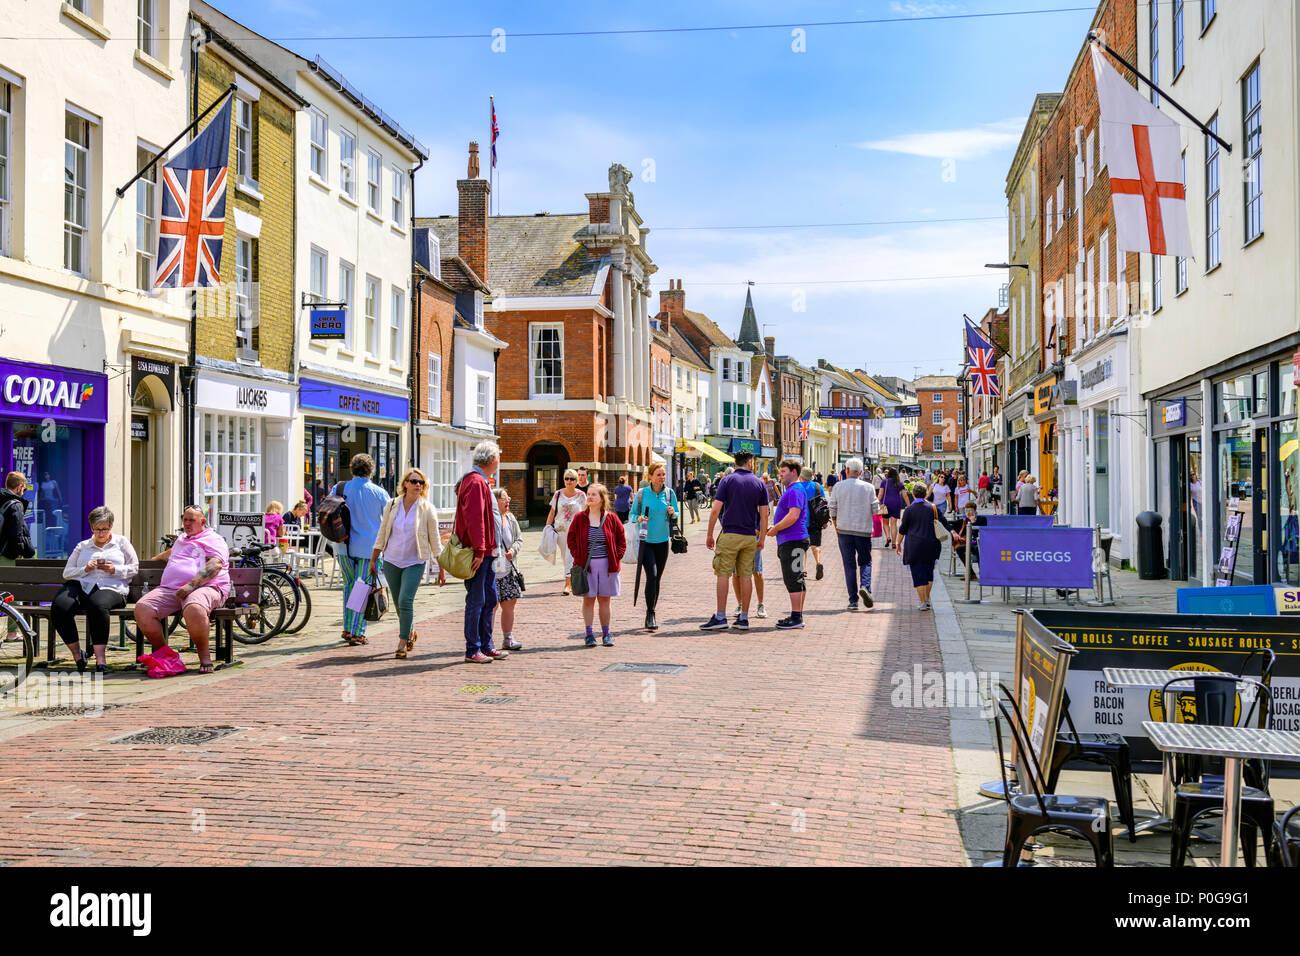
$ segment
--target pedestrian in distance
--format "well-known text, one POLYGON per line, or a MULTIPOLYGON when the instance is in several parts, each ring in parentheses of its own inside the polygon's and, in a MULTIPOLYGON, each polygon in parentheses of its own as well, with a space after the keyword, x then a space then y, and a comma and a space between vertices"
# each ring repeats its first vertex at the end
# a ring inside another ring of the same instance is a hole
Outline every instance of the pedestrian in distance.
POLYGON ((1027 474, 1017 490, 1018 514, 1023 515, 1034 515, 1039 513, 1041 502, 1039 489, 1035 475, 1027 474))
POLYGON ((703 492, 701 484, 692 471, 687 471, 683 497, 687 510, 690 515, 690 523, 698 523, 699 519, 699 505, 703 492))
POLYGON ((706 547, 714 553, 716 612, 701 626, 700 630, 719 630, 731 627, 738 630, 749 630, 748 617, 756 555, 762 550, 768 527, 769 507, 766 488, 750 469, 753 453, 742 450, 735 454, 736 468, 721 480, 715 493, 706 534, 706 547), (727 597, 732 576, 738 577, 736 584, 738 609, 735 621, 729 625, 726 616, 727 597), (722 534, 715 539, 715 531, 720 519, 722 534))
POLYGON ((613 509, 623 523, 627 523, 631 509, 631 501, 634 491, 629 482, 630 475, 624 474, 619 476, 619 483, 615 487, 613 493, 613 509))
POLYGON ((810 547, 806 521, 807 501, 803 491, 800 467, 795 461, 783 461, 780 467, 780 480, 784 490, 778 502, 774 522, 767 532, 768 536, 775 537, 783 581, 790 598, 791 614, 777 621, 776 628, 781 629, 796 629, 804 627, 802 612, 806 594, 805 573, 806 558, 810 547))
POLYGON ((264 515, 264 543, 275 545, 280 535, 280 530, 285 523, 283 503, 274 500, 268 503, 264 515))
POLYGON ((507 490, 502 486, 495 488, 495 498, 501 519, 499 526, 501 533, 499 542, 500 554, 495 572, 498 603, 503 640, 501 646, 504 651, 522 651, 523 645, 514 639, 513 634, 516 604, 522 593, 522 575, 516 564, 522 545, 520 524, 510 509, 510 500, 507 490))
POLYGON ((805 505, 802 511, 802 519, 807 537, 811 544, 811 552, 816 566, 815 579, 822 580, 824 573, 821 556, 822 533, 824 526, 816 524, 812 519, 811 511, 813 498, 826 498, 826 493, 819 475, 814 475, 811 468, 803 467, 797 477, 800 489, 805 499, 805 505))
POLYGON ((979 565, 979 547, 976 533, 972 529, 987 526, 987 516, 979 516, 975 501, 968 501, 964 507, 961 521, 952 532, 952 546, 957 557, 966 563, 968 551, 973 565, 979 565))
POLYGON ((574 517, 586 508, 586 493, 578 489, 579 472, 573 469, 567 469, 563 476, 564 487, 554 494, 546 523, 554 527, 557 535, 557 541, 565 567, 565 585, 562 593, 567 596, 572 594, 570 574, 573 564, 573 557, 568 547, 568 531, 574 517))
POLYGON ((977 503, 979 507, 985 507, 989 502, 990 480, 987 470, 982 472, 977 484, 977 492, 978 494, 977 503))
POLYGON ((185 507, 182 516, 183 535, 157 557, 167 561, 159 586, 148 591, 134 604, 133 615, 137 627, 156 653, 167 644, 161 621, 180 611, 189 635, 198 652, 201 675, 214 671, 209 652, 210 614, 225 605, 231 586, 228 570, 230 565, 229 549, 223 537, 207 526, 204 511, 195 504, 185 507))
POLYGON ((367 624, 363 613, 350 610, 346 606, 348 598, 356 582, 367 570, 385 510, 390 499, 385 489, 371 480, 375 467, 373 459, 367 454, 357 454, 350 460, 349 469, 353 477, 348 482, 340 482, 331 493, 345 498, 350 520, 350 536, 342 545, 344 553, 338 557, 343 577, 344 626, 342 638, 350 647, 369 644, 365 635, 367 624))
POLYGON ((603 646, 615 646, 611 631, 611 599, 620 595, 620 569, 627 545, 623 524, 611 510, 609 494, 602 484, 592 484, 587 491, 587 508, 575 517, 568 531, 569 547, 575 562, 586 569, 588 591, 583 596, 583 618, 585 626, 585 646, 597 646, 592 625, 598 605, 603 646))
POLYGON ((441 546, 437 511, 427 499, 428 486, 425 474, 419 468, 409 468, 401 480, 400 494, 390 500, 384 510, 369 563, 367 580, 376 581, 380 564, 398 613, 399 629, 396 659, 405 659, 418 638, 413 626, 414 599, 429 561, 439 554, 441 546))
POLYGON ((989 486, 990 502, 995 510, 1001 506, 1002 496, 1002 476, 999 467, 995 465, 993 472, 989 479, 989 486))
POLYGON ((68 559, 63 572, 65 583, 53 599, 51 607, 51 626, 72 652, 79 672, 85 672, 87 661, 79 640, 75 615, 82 612, 86 615, 87 635, 94 652, 97 673, 107 673, 106 647, 110 631, 110 612, 125 606, 130 582, 138 571, 139 559, 127 537, 113 533, 115 519, 112 510, 100 506, 90 512, 88 520, 93 536, 77 544, 68 559))
POLYGON ((910 503, 910 498, 897 470, 892 467, 886 470, 884 482, 879 492, 879 499, 886 510, 883 520, 887 547, 895 547, 898 542, 898 521, 904 508, 910 503))
POLYGON ((967 501, 971 500, 972 491, 969 486, 968 481, 964 473, 958 476, 956 489, 954 493, 955 497, 955 506, 959 512, 964 510, 967 501))
POLYGON ((861 458, 850 458, 845 465, 847 477, 836 484, 830 494, 829 507, 837 538, 845 575, 848 597, 847 611, 858 611, 859 599, 868 610, 875 605, 871 592, 872 570, 872 542, 874 507, 878 502, 875 488, 864 476, 861 458))
POLYGON ((466 647, 464 660, 468 663, 490 663, 508 656, 508 651, 495 649, 493 642, 493 620, 497 599, 495 564, 498 547, 499 508, 494 501, 491 485, 500 465, 500 448, 494 441, 482 441, 473 449, 473 467, 456 485, 457 504, 453 533, 462 546, 473 550, 470 578, 465 580, 466 595, 463 628, 466 647))
POLYGON ((946 513, 951 493, 950 487, 944 476, 940 475, 930 486, 928 495, 926 497, 932 501, 941 516, 946 513))
POLYGON ((583 467, 579 467, 576 472, 577 476, 577 480, 576 487, 578 491, 585 495, 590 487, 590 481, 587 468, 583 467))
MULTIPOLYGON (((645 469, 644 478, 645 484, 636 494, 633 504, 633 514, 639 527, 640 540, 639 545, 641 569, 645 577, 645 628, 652 631, 658 629, 656 610, 669 551, 669 545, 673 523, 678 517, 679 502, 676 494, 666 486, 667 473, 664 464, 652 464, 645 469)), ((637 547, 637 542, 630 542, 629 547, 637 547)))
POLYGON ((934 577, 934 569, 941 553, 941 543, 935 534, 934 525, 936 521, 943 522, 937 506, 924 500, 926 489, 924 484, 918 483, 912 488, 913 500, 904 511, 899 526, 900 541, 896 547, 904 565, 908 566, 920 603, 918 610, 929 610, 931 606, 929 599, 934 577))
POLYGON ((297 501, 289 514, 284 516, 284 525, 300 529, 306 529, 310 524, 310 506, 308 502, 304 500, 297 501))
POLYGON ((30 539, 30 532, 25 516, 29 503, 23 496, 28 486, 24 474, 14 471, 7 475, 4 489, 0 491, 0 566, 15 566, 17 559, 31 559, 36 553, 30 539))

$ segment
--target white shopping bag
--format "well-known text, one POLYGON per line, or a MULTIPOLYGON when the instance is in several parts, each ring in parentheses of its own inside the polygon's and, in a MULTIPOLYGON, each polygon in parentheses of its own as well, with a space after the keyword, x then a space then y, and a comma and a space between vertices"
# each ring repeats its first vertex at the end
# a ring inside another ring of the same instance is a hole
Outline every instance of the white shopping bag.
POLYGON ((558 536, 555 528, 551 525, 547 525, 543 530, 537 553, 554 565, 558 549, 558 536))
POLYGON ((364 613, 368 599, 373 588, 365 579, 358 579, 354 584, 345 605, 346 609, 360 614, 364 613))

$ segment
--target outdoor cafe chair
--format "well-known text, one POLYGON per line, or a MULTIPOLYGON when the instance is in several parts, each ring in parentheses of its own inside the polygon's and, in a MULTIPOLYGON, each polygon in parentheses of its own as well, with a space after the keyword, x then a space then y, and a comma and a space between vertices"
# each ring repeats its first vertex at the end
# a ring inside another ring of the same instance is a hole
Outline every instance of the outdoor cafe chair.
MULTIPOLYGON (((1207 775, 1198 780, 1190 780, 1187 774, 1199 775, 1202 764, 1175 761, 1176 783, 1171 839, 1171 868, 1184 866, 1192 831, 1198 819, 1209 812, 1222 812, 1225 796, 1223 777, 1207 775)), ((1210 677, 1192 677, 1195 706, 1192 722, 1215 726, 1235 726, 1236 686, 1243 684, 1255 686, 1257 695, 1241 726, 1249 726, 1256 707, 1263 701, 1260 715, 1272 715, 1271 690, 1261 682, 1248 678, 1210 677)), ((1248 867, 1256 867, 1257 830, 1263 832, 1265 860, 1270 859, 1274 833, 1274 801, 1267 791, 1244 783, 1241 789, 1240 837, 1244 864, 1248 867)), ((1268 780, 1267 761, 1255 761, 1257 779, 1268 780)), ((1172 684, 1186 682, 1188 677, 1167 682, 1161 692, 1161 701, 1172 684)), ((1175 722, 1174 715, 1165 711, 1164 722, 1175 722)), ((1180 710, 1182 694, 1175 708, 1180 710)))
POLYGON ((1061 771, 1066 763, 1076 761, 1106 765, 1110 770, 1117 808, 1121 819, 1127 827, 1130 842, 1136 842, 1132 784, 1131 750, 1126 738, 1119 734, 1105 733, 1079 733, 1073 723, 1069 710, 1069 696, 1066 692, 1062 706, 1062 718, 1065 728, 1058 727, 1046 789, 1050 794, 1055 792, 1061 771))
POLYGON ((1015 867, 1026 842, 1038 833, 1055 832, 1083 839, 1091 845, 1097 867, 1113 867, 1113 843, 1109 804, 1105 798, 1066 796, 1047 793, 1043 785, 1044 777, 1036 756, 1028 743, 1028 736, 1018 706, 1005 686, 999 685, 1011 709, 1010 714, 1002 701, 997 702, 998 709, 1009 727, 1017 752, 1025 755, 1025 766, 1030 779, 1022 782, 1022 793, 1012 793, 1006 774, 1006 757, 1000 720, 994 720, 1003 786, 1003 795, 1008 807, 1007 829, 1002 862, 1002 867, 1015 867))
MULTIPOLYGON (((1269 866, 1289 868, 1300 868, 1300 829, 1295 830, 1291 829, 1292 820, 1300 810, 1300 804, 1289 810, 1282 818, 1280 822, 1274 824, 1273 853, 1269 860, 1269 866)), ((1300 819, 1295 823, 1300 828, 1300 819)))

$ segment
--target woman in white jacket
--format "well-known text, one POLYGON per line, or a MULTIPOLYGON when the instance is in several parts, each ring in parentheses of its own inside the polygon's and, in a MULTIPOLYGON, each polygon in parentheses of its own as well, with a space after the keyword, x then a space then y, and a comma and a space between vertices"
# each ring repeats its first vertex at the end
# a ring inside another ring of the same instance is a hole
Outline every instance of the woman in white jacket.
POLYGON ((399 644, 395 657, 404 660, 412 648, 418 635, 413 632, 413 606, 414 598, 428 561, 439 553, 440 543, 437 511, 427 500, 428 485, 425 474, 419 468, 409 468, 401 482, 402 495, 392 498, 384 510, 371 558, 367 580, 375 577, 377 568, 382 569, 398 611, 399 623, 399 644))
POLYGON ((106 674, 106 649, 110 628, 110 611, 125 606, 129 584, 138 571, 139 559, 131 544, 124 536, 113 533, 114 515, 107 507, 98 507, 89 514, 92 537, 79 543, 69 557, 63 573, 66 583, 54 597, 51 609, 51 625, 73 653, 79 672, 85 672, 87 661, 80 644, 75 617, 78 612, 86 614, 88 638, 94 650, 97 672, 106 674))

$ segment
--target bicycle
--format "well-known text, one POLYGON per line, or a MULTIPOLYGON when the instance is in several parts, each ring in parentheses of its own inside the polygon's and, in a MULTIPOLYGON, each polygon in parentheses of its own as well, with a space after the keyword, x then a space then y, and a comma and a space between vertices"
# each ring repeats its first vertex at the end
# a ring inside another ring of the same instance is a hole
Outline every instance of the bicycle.
POLYGON ((267 565, 262 558, 263 553, 277 550, 276 545, 250 544, 243 549, 232 553, 233 567, 259 567, 263 570, 262 606, 265 612, 257 618, 236 618, 236 624, 246 637, 236 636, 236 640, 249 644, 260 643, 280 633, 298 633, 308 622, 311 612, 311 593, 304 587, 296 574, 279 565, 267 565), (280 619, 273 627, 265 610, 275 603, 277 598, 283 610, 280 619), (275 592, 276 597, 271 597, 267 589, 275 592), (297 620, 300 610, 302 614, 301 620, 297 620))
POLYGON ((9 592, 0 591, 0 696, 13 691, 24 681, 32 669, 37 642, 36 633, 25 617, 12 606, 15 599, 9 592))

